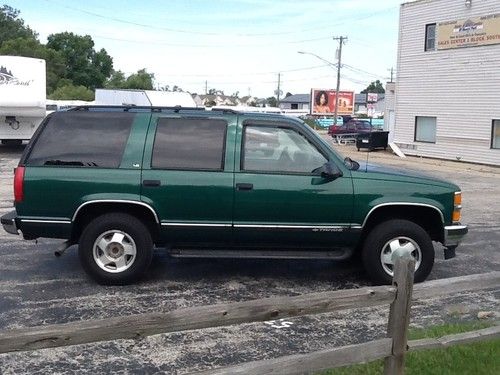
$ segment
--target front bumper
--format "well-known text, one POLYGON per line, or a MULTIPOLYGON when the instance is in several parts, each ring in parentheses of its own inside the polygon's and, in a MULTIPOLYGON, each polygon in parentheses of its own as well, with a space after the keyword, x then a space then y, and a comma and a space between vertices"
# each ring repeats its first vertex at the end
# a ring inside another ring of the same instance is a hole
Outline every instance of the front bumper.
POLYGON ((462 225, 458 225, 446 226, 444 229, 444 241, 443 245, 446 247, 456 247, 463 239, 468 232, 468 228, 466 225, 462 225))
POLYGON ((0 221, 4 229, 7 233, 19 235, 17 224, 16 222, 17 214, 15 210, 3 215, 0 219, 0 221))

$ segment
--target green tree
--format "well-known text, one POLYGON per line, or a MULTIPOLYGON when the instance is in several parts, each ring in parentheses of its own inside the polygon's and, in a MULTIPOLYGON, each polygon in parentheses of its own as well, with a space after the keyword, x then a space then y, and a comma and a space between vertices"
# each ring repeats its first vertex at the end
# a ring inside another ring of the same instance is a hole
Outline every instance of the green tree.
POLYGON ((76 86, 70 83, 64 85, 57 88, 49 97, 50 99, 57 100, 81 100, 90 101, 94 100, 95 95, 93 91, 85 87, 80 85, 76 86))
POLYGON ((43 59, 46 61, 47 89, 47 95, 53 92, 59 84, 60 79, 65 75, 66 67, 64 58, 60 52, 51 49, 40 43, 38 40, 29 38, 17 38, 4 42, 0 48, 0 55, 22 56, 43 59))
POLYGON ((24 20, 19 17, 20 11, 11 7, 7 5, 0 6, 0 47, 5 42, 12 39, 21 38, 36 39, 37 35, 34 31, 24 24, 24 20))
POLYGON ((62 32, 64 33, 53 34, 49 35, 48 40, 47 47, 60 52, 64 57, 67 68, 64 78, 70 79, 75 86, 83 86, 93 90, 98 87, 103 87, 106 80, 111 76, 113 65, 112 59, 103 48, 97 52, 94 49, 94 43, 90 35, 80 36, 70 32, 62 32))
POLYGON ((153 86, 154 74, 147 72, 145 68, 137 71, 137 73, 131 75, 126 79, 125 84, 125 89, 135 89, 152 90, 153 86))
POLYGON ((380 80, 376 80, 376 81, 370 83, 367 88, 360 92, 363 93, 385 93, 385 90, 380 80))
POLYGON ((266 100, 267 105, 270 107, 277 107, 278 105, 278 103, 276 97, 268 97, 266 100))
POLYGON ((125 88, 126 79, 125 74, 121 71, 120 70, 116 71, 113 70, 110 77, 106 82, 104 86, 106 87, 104 88, 115 89, 121 89, 125 88))

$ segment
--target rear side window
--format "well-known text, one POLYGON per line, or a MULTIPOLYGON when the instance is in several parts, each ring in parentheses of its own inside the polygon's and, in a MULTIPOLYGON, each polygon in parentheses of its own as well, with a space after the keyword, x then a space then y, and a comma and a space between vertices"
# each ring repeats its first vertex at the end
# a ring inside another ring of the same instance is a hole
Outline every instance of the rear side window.
POLYGON ((134 113, 117 113, 109 112, 105 113, 79 112, 67 112, 63 113, 55 113, 41 132, 28 157, 26 164, 32 166, 69 166, 115 168, 119 166, 121 162, 125 146, 127 142, 135 115, 134 113))
POLYGON ((177 119, 162 118, 158 121, 152 156, 152 168, 161 169, 194 170, 223 170, 224 164, 225 142, 227 125, 226 121, 218 119, 185 119, 181 118, 177 119))

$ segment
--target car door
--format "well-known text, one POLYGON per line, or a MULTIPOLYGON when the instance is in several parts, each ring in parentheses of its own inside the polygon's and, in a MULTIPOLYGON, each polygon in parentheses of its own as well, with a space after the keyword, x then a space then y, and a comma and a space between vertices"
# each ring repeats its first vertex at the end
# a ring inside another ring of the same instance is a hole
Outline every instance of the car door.
POLYGON ((180 246, 202 245, 211 246, 230 241, 232 232, 234 141, 236 118, 215 113, 213 117, 190 115, 170 115, 161 114, 153 117, 148 134, 143 165, 141 195, 143 201, 151 205, 157 212, 161 222, 161 238, 167 245, 180 246))
POLYGON ((332 180, 323 178, 312 171, 328 162, 334 162, 325 145, 320 142, 296 123, 284 120, 274 121, 264 121, 248 119, 242 121, 238 129, 237 144, 242 146, 236 149, 234 219, 234 236, 236 245, 246 246, 251 245, 264 246, 309 247, 329 247, 342 246, 350 241, 349 234, 353 203, 353 189, 350 172, 345 170, 343 176, 332 180))

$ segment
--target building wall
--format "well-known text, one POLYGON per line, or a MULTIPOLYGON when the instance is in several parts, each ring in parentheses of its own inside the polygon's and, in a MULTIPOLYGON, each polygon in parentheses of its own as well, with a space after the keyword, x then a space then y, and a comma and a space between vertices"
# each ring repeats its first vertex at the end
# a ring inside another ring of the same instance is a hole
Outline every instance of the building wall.
POLYGON ((500 44, 444 50, 424 51, 426 24, 457 20, 500 13, 500 0, 472 0, 471 8, 466 8, 464 0, 422 0, 411 3, 402 4, 400 10, 400 21, 396 91, 395 142, 408 154, 500 165, 500 149, 491 149, 492 121, 500 118, 500 44), (415 142, 415 116, 428 116, 437 117, 436 126, 436 143, 415 142))

